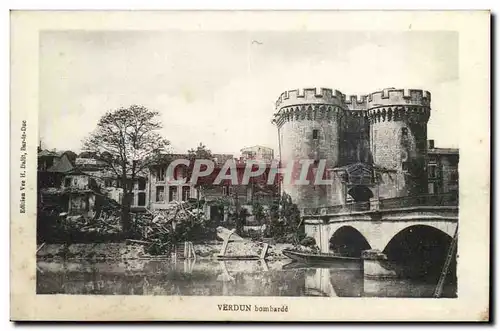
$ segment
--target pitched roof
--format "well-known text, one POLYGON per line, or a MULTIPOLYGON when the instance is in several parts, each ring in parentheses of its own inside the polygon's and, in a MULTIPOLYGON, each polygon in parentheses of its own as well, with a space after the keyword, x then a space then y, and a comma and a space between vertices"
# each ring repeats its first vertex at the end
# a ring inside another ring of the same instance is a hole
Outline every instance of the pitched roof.
POLYGON ((38 157, 51 156, 55 157, 59 157, 60 155, 61 154, 55 151, 45 150, 43 150, 38 153, 38 157))
POLYGON ((67 157, 65 154, 59 158, 47 171, 49 172, 62 173, 66 173, 71 171, 75 168, 74 167, 67 157))

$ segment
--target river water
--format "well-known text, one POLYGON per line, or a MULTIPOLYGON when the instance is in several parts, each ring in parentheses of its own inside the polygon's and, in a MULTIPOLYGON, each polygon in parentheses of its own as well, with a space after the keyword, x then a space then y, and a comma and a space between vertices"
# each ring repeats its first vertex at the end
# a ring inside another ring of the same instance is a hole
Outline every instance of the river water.
MULTIPOLYGON (((160 261, 144 260, 101 262, 75 261, 46 261, 40 260, 37 264, 37 294, 151 295, 236 296, 292 296, 359 297, 369 296, 384 297, 432 297, 436 284, 436 280, 429 281, 405 279, 389 280, 372 280, 364 279, 362 270, 337 269, 305 267, 294 267, 288 260, 267 262, 261 261, 212 261, 206 260, 173 262, 168 260, 160 261)), ((456 297, 456 281, 444 286, 443 297, 456 297)))

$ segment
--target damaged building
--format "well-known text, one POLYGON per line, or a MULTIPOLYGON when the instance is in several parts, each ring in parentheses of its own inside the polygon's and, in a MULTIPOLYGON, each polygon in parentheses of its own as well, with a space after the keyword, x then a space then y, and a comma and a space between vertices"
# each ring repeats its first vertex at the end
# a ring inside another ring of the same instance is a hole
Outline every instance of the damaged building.
POLYGON ((56 213, 66 213, 69 215, 83 215, 89 217, 93 217, 98 207, 104 203, 107 199, 106 195, 102 192, 101 187, 95 177, 75 165, 76 158, 72 157, 71 152, 65 152, 60 154, 54 151, 40 151, 38 157, 38 201, 41 211, 49 214, 56 213))
POLYGON ((253 179, 246 185, 232 185, 226 180, 217 185, 212 184, 214 179, 228 160, 234 160, 238 174, 238 178, 242 177, 248 159, 263 161, 270 168, 272 159, 267 160, 273 153, 272 149, 260 147, 261 153, 253 153, 257 148, 243 149, 249 153, 241 153, 244 155, 237 160, 232 154, 212 154, 215 168, 211 175, 206 178, 204 182, 196 186, 189 183, 189 170, 183 166, 177 166, 174 171, 172 179, 168 177, 167 170, 170 163, 178 159, 188 159, 188 154, 166 154, 162 161, 152 166, 149 171, 150 201, 148 207, 152 210, 160 210, 168 208, 169 203, 175 201, 181 202, 191 200, 202 201, 205 215, 207 219, 217 220, 223 223, 228 223, 229 214, 236 208, 245 208, 249 214, 249 222, 253 219, 252 210, 253 204, 257 202, 268 207, 276 197, 279 191, 275 185, 266 185, 267 179, 262 177, 260 181, 253 179), (221 206, 221 201, 226 202, 221 206), (265 158, 261 159, 262 154, 265 158))

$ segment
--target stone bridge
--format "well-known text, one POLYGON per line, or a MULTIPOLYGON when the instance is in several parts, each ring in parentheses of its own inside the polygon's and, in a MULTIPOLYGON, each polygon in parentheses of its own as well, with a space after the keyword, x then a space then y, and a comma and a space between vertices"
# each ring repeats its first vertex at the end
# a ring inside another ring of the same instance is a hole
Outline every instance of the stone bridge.
POLYGON ((426 195, 422 196, 397 198, 358 203, 321 208, 305 209, 303 213, 306 234, 315 239, 318 246, 323 253, 335 251, 335 249, 351 251, 356 255, 360 254, 362 250, 374 249, 382 252, 386 251, 390 243, 405 245, 411 245, 407 240, 419 241, 421 242, 430 239, 435 241, 430 245, 440 245, 439 240, 433 240, 441 235, 444 243, 448 242, 453 237, 458 225, 458 197, 454 195, 426 195))

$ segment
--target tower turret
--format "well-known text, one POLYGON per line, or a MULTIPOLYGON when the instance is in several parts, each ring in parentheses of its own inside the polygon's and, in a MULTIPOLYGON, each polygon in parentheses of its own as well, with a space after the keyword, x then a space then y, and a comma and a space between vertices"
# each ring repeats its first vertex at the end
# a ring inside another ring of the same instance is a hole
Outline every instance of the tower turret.
MULTIPOLYGON (((286 167, 292 164, 297 164, 302 160, 312 160, 313 164, 309 167, 313 169, 318 166, 320 160, 326 160, 326 169, 332 168, 338 164, 340 155, 339 139, 340 135, 340 118, 346 113, 345 95, 336 90, 321 88, 307 88, 299 90, 291 90, 283 92, 276 102, 276 112, 274 120, 278 128, 279 136, 279 150, 282 167, 286 167)), ((330 187, 323 185, 296 185, 293 181, 299 178, 295 172, 291 183, 284 183, 281 190, 290 195, 299 208, 304 206, 311 207, 328 205, 332 204, 330 187)))
POLYGON ((388 197, 421 194, 427 192, 426 156, 427 124, 430 114, 430 106, 431 96, 429 92, 420 90, 408 90, 389 88, 368 95, 367 104, 367 114, 370 124, 370 148, 375 166, 395 170, 397 178, 397 186, 382 193, 388 197))

